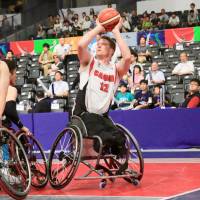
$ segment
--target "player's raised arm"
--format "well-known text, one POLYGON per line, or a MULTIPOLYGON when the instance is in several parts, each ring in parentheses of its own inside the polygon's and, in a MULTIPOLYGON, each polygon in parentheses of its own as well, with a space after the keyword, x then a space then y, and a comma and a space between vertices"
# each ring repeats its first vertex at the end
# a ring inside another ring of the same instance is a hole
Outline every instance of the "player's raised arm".
POLYGON ((78 47, 78 55, 80 62, 81 67, 83 67, 87 66, 90 60, 91 56, 88 50, 88 46, 93 39, 94 38, 100 33, 104 32, 105 30, 103 26, 101 24, 97 23, 97 26, 93 29, 85 34, 84 35, 79 42, 78 47))
POLYGON ((119 22, 112 31, 118 45, 121 52, 122 58, 117 64, 116 67, 117 65, 118 76, 119 74, 120 78, 125 74, 127 73, 130 67, 131 59, 131 54, 129 48, 126 43, 121 36, 120 31, 120 30, 122 26, 122 20, 121 18, 119 22))

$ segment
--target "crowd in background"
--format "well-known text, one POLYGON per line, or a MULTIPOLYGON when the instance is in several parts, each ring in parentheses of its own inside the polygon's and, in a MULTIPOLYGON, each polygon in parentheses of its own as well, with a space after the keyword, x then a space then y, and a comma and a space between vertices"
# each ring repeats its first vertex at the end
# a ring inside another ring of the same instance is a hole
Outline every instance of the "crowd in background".
MULTIPOLYGON (((151 13, 145 12, 141 15, 137 15, 136 9, 130 13, 126 12, 121 13, 123 21, 123 25, 121 31, 122 32, 146 31, 149 30, 161 30, 169 28, 173 28, 193 26, 198 26, 200 23, 200 14, 196 7, 194 3, 191 3, 189 9, 183 12, 179 11, 175 12, 166 12, 165 9, 161 9, 160 13, 155 13, 153 10, 151 13)), ((80 15, 69 9, 67 11, 64 15, 61 11, 59 15, 53 16, 49 15, 47 22, 43 24, 39 24, 37 31, 36 38, 44 38, 59 37, 60 34, 64 34, 65 37, 74 36, 81 36, 87 31, 95 27, 98 14, 92 7, 88 12, 84 12, 80 15)), ((108 7, 112 7, 109 4, 108 7)))

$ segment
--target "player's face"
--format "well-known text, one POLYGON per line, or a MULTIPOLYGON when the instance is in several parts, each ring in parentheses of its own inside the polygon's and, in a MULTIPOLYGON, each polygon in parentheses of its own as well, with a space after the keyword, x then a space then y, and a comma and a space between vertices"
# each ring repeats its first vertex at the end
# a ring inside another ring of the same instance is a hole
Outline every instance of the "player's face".
POLYGON ((113 49, 111 48, 109 43, 108 41, 104 39, 101 39, 97 41, 96 54, 98 56, 103 56, 107 57, 111 55, 113 53, 113 49))

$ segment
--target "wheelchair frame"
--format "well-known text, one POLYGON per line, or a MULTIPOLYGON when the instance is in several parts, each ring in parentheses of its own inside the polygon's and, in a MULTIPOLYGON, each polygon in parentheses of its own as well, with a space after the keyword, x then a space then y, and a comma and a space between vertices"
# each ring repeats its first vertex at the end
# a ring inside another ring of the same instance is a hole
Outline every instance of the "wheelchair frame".
POLYGON ((86 126, 80 117, 73 115, 71 121, 68 128, 65 128, 58 136, 53 145, 50 153, 49 162, 49 180, 52 187, 56 189, 61 189, 68 185, 72 179, 77 180, 84 180, 99 179, 101 180, 99 186, 100 188, 104 188, 107 184, 107 180, 114 182, 115 178, 123 178, 127 181, 135 185, 139 185, 139 182, 142 178, 144 170, 144 163, 142 155, 137 141, 134 137, 126 128, 119 124, 115 124, 118 128, 124 132, 127 140, 127 141, 132 144, 128 144, 128 148, 127 153, 125 160, 121 159, 121 160, 115 155, 107 154, 102 156, 103 144, 101 138, 97 136, 88 137, 86 126), (56 150, 57 146, 61 140, 64 135, 64 142, 66 139, 67 132, 71 130, 76 137, 78 141, 73 141, 80 145, 79 152, 76 152, 76 162, 72 159, 67 152, 63 152, 63 150, 67 150, 67 146, 66 148, 60 150, 56 150), (99 141, 100 145, 99 151, 97 155, 82 156, 83 142, 85 139, 94 141, 95 139, 99 141), (139 168, 137 171, 131 169, 129 159, 130 150, 133 146, 137 155, 138 162, 139 168), (90 169, 83 175, 78 177, 74 177, 80 163, 88 167, 90 169), (71 163, 72 167, 74 164, 74 171, 66 174, 65 180, 59 182, 59 173, 62 173, 71 163), (64 164, 56 170, 54 169, 53 162, 55 154, 60 162, 68 159, 68 161, 71 159, 71 161, 66 164, 64 164), (92 164, 87 161, 93 161, 96 160, 96 164, 92 164), (99 176, 90 176, 94 172, 99 176), (104 160, 103 164, 100 164, 101 160, 104 160), (65 156, 61 158, 60 154, 65 155, 65 156), (59 153, 57 155, 56 151, 59 153))

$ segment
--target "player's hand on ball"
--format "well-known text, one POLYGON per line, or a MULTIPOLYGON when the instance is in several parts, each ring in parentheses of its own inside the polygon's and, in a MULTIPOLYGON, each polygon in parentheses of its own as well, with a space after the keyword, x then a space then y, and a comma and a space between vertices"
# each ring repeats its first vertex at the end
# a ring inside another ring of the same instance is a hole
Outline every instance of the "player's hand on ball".
POLYGON ((97 26, 99 29, 101 33, 102 33, 106 32, 105 27, 104 29, 103 24, 102 26, 98 19, 97 18, 96 22, 97 26))
POLYGON ((117 31, 121 31, 120 30, 122 27, 123 22, 121 16, 120 19, 118 23, 113 29, 112 31, 113 33, 117 31))

